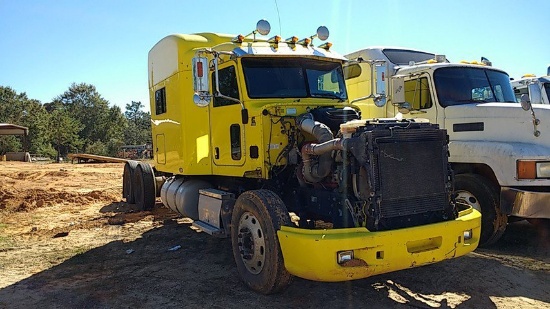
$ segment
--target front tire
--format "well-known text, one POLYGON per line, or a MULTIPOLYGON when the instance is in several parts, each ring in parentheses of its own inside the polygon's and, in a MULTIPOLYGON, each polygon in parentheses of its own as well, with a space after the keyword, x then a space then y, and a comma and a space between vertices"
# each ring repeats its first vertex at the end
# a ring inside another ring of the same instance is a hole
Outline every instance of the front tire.
POLYGON ((493 244, 500 239, 506 229, 507 221, 507 215, 503 214, 500 208, 500 201, 498 189, 494 184, 482 176, 475 174, 459 174, 455 176, 455 184, 456 202, 466 204, 481 212, 482 216, 480 246, 487 246, 493 244))
POLYGON ((277 232, 281 226, 288 226, 292 224, 284 203, 274 192, 267 190, 253 190, 242 193, 237 200, 232 215, 232 225, 231 234, 233 253, 237 268, 241 278, 245 284, 255 291, 264 294, 270 294, 283 291, 291 282, 292 277, 285 268, 282 254, 277 236, 277 232))

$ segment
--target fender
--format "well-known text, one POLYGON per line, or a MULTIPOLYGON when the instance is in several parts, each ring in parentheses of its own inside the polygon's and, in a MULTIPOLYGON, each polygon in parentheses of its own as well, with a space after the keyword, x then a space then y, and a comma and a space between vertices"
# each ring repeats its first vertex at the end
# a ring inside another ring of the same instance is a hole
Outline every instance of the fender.
POLYGON ((550 186, 550 179, 518 180, 516 176, 516 160, 527 159, 531 160, 536 159, 548 160, 550 153, 550 147, 530 143, 508 142, 475 141, 465 140, 455 141, 449 142, 449 147, 450 155, 449 162, 454 163, 479 163, 488 165, 493 171, 498 181, 500 186, 518 187, 519 186, 550 186))

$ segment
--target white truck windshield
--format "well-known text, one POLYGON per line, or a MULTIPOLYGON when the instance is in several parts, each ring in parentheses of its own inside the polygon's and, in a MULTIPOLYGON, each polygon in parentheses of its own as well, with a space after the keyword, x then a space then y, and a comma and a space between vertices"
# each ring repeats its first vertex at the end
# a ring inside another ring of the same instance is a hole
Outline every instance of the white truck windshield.
POLYGON ((550 100, 550 82, 546 82, 545 84, 544 82, 544 88, 548 99, 549 98, 550 100))
POLYGON ((439 102, 444 107, 448 106, 472 103, 495 102, 505 102, 516 103, 515 96, 509 81, 509 76, 505 73, 484 68, 451 67, 453 68, 439 68, 434 73, 434 77, 435 85, 439 102))
POLYGON ((242 62, 247 91, 250 98, 299 98, 314 97, 335 99, 339 101, 347 100, 347 96, 341 64, 337 62, 322 61, 310 59, 268 58, 243 58, 242 62))

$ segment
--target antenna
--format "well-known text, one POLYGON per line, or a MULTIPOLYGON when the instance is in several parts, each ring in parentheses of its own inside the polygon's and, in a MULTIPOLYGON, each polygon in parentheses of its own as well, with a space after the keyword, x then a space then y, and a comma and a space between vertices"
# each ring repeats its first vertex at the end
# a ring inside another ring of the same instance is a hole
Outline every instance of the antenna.
POLYGON ((277 0, 274 0, 275 3, 278 16, 279 26, 280 29, 279 34, 282 35, 281 25, 281 21, 278 7, 277 0))

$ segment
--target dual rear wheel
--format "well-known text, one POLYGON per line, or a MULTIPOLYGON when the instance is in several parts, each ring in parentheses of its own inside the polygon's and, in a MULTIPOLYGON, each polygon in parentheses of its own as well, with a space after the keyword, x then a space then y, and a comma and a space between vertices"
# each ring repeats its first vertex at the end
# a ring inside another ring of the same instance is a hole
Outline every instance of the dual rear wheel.
POLYGON ((154 173, 152 167, 147 163, 129 160, 125 163, 123 175, 123 196, 129 204, 136 204, 137 208, 141 210, 149 210, 153 208, 155 204, 156 192, 156 187, 154 173))

